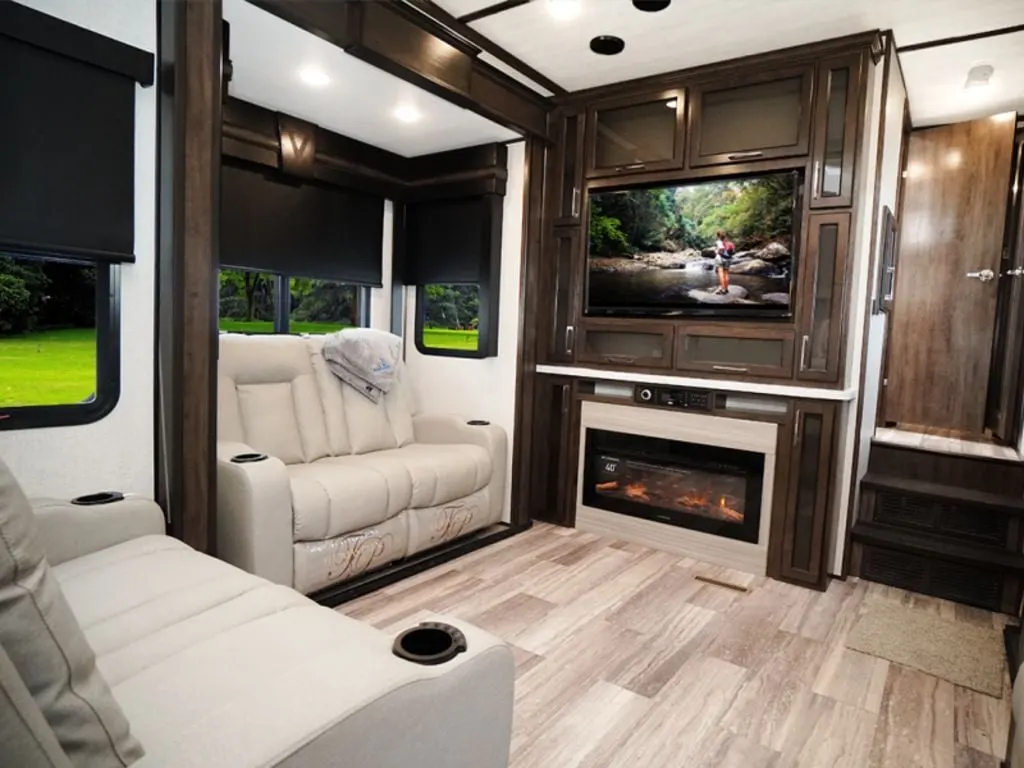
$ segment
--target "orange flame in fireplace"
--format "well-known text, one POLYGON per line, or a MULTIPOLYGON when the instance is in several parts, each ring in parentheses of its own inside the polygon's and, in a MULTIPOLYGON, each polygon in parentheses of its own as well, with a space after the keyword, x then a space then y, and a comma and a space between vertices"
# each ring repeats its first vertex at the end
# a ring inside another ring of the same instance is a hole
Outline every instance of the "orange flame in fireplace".
POLYGON ((676 503, 681 506, 690 508, 699 507, 715 509, 717 513, 723 517, 736 522, 743 522, 744 514, 730 507, 725 496, 720 496, 717 505, 712 501, 709 493, 702 494, 694 492, 695 493, 687 493, 676 499, 676 503))
POLYGON ((625 489, 625 492, 628 497, 632 499, 637 499, 646 502, 650 502, 650 498, 646 492, 646 485, 640 482, 628 484, 625 489))

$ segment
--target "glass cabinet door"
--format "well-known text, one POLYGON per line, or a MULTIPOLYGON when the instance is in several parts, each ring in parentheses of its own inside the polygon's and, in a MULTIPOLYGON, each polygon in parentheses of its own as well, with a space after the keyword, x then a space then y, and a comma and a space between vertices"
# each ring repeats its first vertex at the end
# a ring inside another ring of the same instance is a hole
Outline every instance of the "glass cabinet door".
POLYGON ((653 94, 608 102, 590 108, 588 112, 588 176, 604 176, 681 168, 683 163, 684 141, 685 90, 673 89, 653 94))
POLYGON ((580 287, 576 278, 579 255, 580 227, 557 227, 548 241, 547 269, 545 270, 551 291, 552 301, 549 311, 546 349, 542 349, 547 362, 572 362, 574 358, 575 342, 575 296, 580 287))
POLYGON ((850 213, 830 214, 811 214, 808 219, 807 249, 799 265, 802 275, 798 299, 800 306, 800 345, 798 351, 798 379, 835 382, 839 380, 841 330, 850 221, 850 213))
POLYGON ((811 85, 813 78, 813 66, 808 65, 778 72, 743 85, 736 85, 731 81, 707 84, 693 88, 690 140, 690 166, 745 162, 773 158, 806 155, 809 151, 811 85))
POLYGON ((818 76, 812 187, 810 207, 844 207, 852 205, 854 165, 860 93, 862 59, 859 54, 821 62, 818 76))
POLYGON ((825 537, 830 510, 830 466, 834 431, 835 407, 833 403, 818 401, 797 401, 792 429, 788 495, 783 536, 781 577, 823 588, 826 580, 826 562, 827 551, 825 537))
POLYGON ((554 213, 554 224, 559 225, 579 224, 581 217, 583 198, 582 169, 584 150, 584 132, 585 114, 577 112, 559 114, 555 116, 556 123, 554 139, 556 148, 555 167, 552 172, 553 190, 557 208, 554 213))

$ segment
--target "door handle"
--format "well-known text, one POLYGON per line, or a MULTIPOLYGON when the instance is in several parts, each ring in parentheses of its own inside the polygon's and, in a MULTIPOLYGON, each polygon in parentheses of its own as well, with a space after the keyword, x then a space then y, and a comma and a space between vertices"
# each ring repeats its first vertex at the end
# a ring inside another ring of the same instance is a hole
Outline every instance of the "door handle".
POLYGON ((571 217, 576 219, 580 214, 580 205, 581 195, 579 186, 574 185, 572 192, 571 207, 571 217))
POLYGON ((571 354, 573 350, 574 334, 574 326, 568 324, 565 329, 565 353, 571 354))
POLYGON ((976 279, 983 283, 986 283, 995 279, 996 275, 991 269, 984 269, 980 270, 967 272, 966 277, 976 279))
POLYGON ((1003 276, 1007 276, 1018 277, 1024 275, 1024 267, 1019 267, 1014 268, 1002 273, 1003 276))
POLYGON ((764 155, 764 151, 750 151, 746 152, 742 152, 730 154, 728 155, 728 159, 732 161, 740 161, 760 158, 764 155))
POLYGON ((800 359, 800 372, 807 370, 807 352, 810 336, 806 334, 802 336, 800 359))

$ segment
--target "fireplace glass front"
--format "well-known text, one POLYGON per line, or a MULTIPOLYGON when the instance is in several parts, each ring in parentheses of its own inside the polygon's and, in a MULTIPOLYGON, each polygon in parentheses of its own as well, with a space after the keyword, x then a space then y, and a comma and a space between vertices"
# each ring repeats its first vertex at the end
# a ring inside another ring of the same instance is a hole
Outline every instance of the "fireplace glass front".
POLYGON ((757 544, 760 525, 761 501, 765 454, 715 446, 588 428, 586 432, 583 502, 586 506, 647 519, 757 544))

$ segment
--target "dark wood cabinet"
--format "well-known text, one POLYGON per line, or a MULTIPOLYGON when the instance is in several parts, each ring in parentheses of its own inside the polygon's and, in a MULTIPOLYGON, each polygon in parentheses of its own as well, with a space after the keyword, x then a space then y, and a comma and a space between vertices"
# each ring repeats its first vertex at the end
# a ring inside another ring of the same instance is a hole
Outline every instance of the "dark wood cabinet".
POLYGON ((742 78, 734 77, 693 86, 691 93, 690 141, 689 165, 693 167, 807 155, 809 151, 812 85, 815 66, 808 64, 752 76, 746 72, 742 78))
POLYGON ((841 372, 841 357, 842 326, 844 317, 846 273, 851 213, 839 213, 812 213, 807 220, 806 248, 798 263, 799 275, 799 315, 798 322, 799 344, 797 378, 810 381, 838 382, 841 372))
POLYGON ((579 274, 581 229, 577 226, 553 228, 547 240, 545 251, 546 260, 544 272, 547 289, 550 297, 547 310, 546 332, 540 335, 543 346, 538 352, 542 362, 555 363, 568 363, 573 361, 576 341, 576 302, 582 279, 579 274))
POLYGON ((791 424, 788 483, 783 524, 779 578, 824 589, 827 578, 827 552, 826 537, 830 510, 832 461, 836 414, 836 405, 830 402, 799 400, 794 402, 794 415, 791 424))
POLYGON ((554 208, 551 214, 554 225, 577 225, 581 223, 584 200, 583 171, 585 136, 585 111, 558 111, 553 114, 552 137, 554 144, 554 161, 549 173, 549 189, 554 208))
POLYGON ((677 333, 675 367, 680 370, 736 376, 762 376, 780 378, 791 378, 793 369, 794 332, 787 328, 741 326, 703 325, 694 324, 680 327, 677 333))
POLYGON ((814 140, 810 208, 850 207, 853 202, 854 162, 856 156, 864 58, 860 53, 822 60, 818 65, 817 94, 814 121, 814 140))
POLYGON ((575 383, 570 378, 545 376, 537 378, 535 395, 534 446, 529 493, 531 518, 565 526, 573 526, 575 519, 576 472, 578 447, 578 404, 575 397, 575 383))
POLYGON ((611 176, 683 168, 685 146, 686 89, 678 88, 605 101, 589 106, 587 113, 587 177, 611 176))
POLYGON ((579 329, 579 345, 576 356, 578 362, 645 368, 671 368, 674 331, 673 323, 639 323, 625 319, 621 320, 583 320, 579 329))

